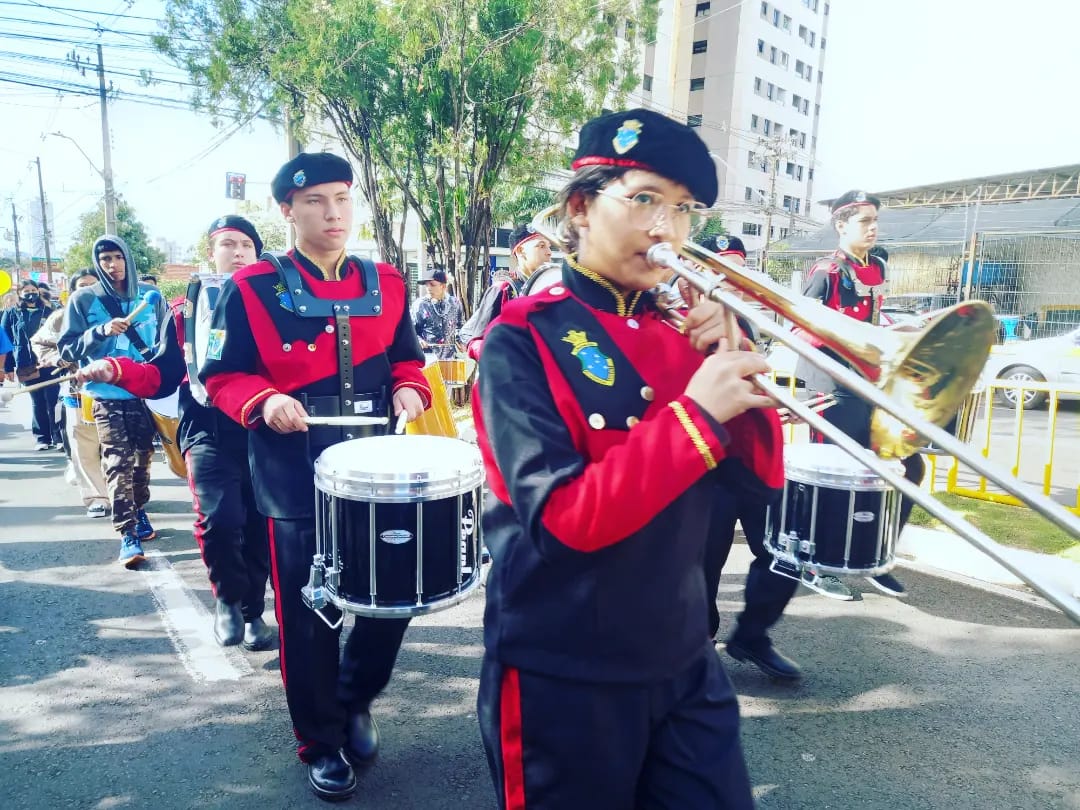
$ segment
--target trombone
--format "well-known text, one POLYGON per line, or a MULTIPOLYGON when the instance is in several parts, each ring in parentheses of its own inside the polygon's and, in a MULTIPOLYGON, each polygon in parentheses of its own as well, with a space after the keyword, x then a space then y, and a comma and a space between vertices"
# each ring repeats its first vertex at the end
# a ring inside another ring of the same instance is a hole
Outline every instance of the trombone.
MULTIPOLYGON (((1075 537, 1080 537, 1080 519, 1054 501, 989 462, 941 427, 953 416, 977 380, 996 336, 996 322, 989 304, 967 300, 945 310, 921 331, 906 334, 858 322, 817 302, 783 288, 765 274, 740 266, 688 241, 677 252, 669 243, 654 244, 647 253, 650 263, 670 270, 704 295, 739 316, 829 375, 834 381, 874 405, 870 442, 880 455, 864 447, 762 374, 752 378, 755 385, 815 430, 820 432, 948 527, 1033 588, 1080 625, 1080 600, 1010 558, 998 543, 894 470, 884 458, 909 456, 927 441, 953 456, 1075 537), (848 367, 757 310, 739 295, 745 295, 795 324, 853 367, 848 367), (725 283, 739 292, 725 290, 725 283)), ((557 205, 538 213, 531 224, 556 245, 563 242, 549 224, 558 211, 557 205)))

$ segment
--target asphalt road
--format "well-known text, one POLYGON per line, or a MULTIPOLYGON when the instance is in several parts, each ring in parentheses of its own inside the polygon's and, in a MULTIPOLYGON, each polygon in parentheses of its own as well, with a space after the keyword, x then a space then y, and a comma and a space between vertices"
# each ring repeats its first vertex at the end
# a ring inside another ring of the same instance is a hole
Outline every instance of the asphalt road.
MULTIPOLYGON (((191 535, 187 487, 156 463, 151 514, 161 536, 146 547, 155 552, 153 569, 130 573, 114 562, 118 546, 106 521, 89 520, 62 479, 62 454, 36 454, 14 411, 0 411, 0 801, 4 808, 286 808, 326 806, 310 795, 295 751, 274 651, 250 654, 203 646, 211 594, 191 535)), ((804 666, 808 677, 797 687, 773 684, 750 666, 724 659, 742 704, 744 745, 760 808, 821 810, 827 808, 1080 808, 1080 630, 1055 612, 904 570, 911 597, 903 602, 867 592, 862 602, 836 603, 804 592, 792 603, 775 639, 804 666)), ((475 696, 481 648, 482 593, 452 610, 413 621, 391 686, 374 707, 384 736, 379 761, 361 776, 361 791, 347 806, 399 810, 483 810, 496 807, 475 720, 475 696)), ((739 609, 748 551, 738 545, 722 583, 720 601, 726 625, 739 609)))

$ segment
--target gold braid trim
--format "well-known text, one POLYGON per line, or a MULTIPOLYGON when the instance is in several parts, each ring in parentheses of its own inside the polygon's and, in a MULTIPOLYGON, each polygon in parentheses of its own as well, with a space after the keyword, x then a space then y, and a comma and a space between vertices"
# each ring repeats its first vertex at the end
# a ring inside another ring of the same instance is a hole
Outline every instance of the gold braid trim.
POLYGON ((302 256, 321 272, 325 281, 340 281, 340 271, 347 257, 347 253, 343 250, 335 264, 333 270, 328 270, 297 247, 295 249, 298 254, 302 256))
POLYGON ((669 407, 674 411, 678 420, 685 431, 702 457, 708 470, 713 470, 718 464, 708 444, 682 403, 676 400, 669 403, 669 407))
POLYGON ((257 401, 267 393, 274 394, 279 393, 276 389, 270 388, 265 388, 260 391, 247 400, 242 407, 240 413, 241 418, 240 423, 246 427, 250 420, 250 411, 257 401))
POLYGON ((581 265, 577 261, 576 254, 569 254, 565 258, 570 268, 602 287, 612 295, 615 300, 617 314, 621 317, 625 317, 634 311, 644 291, 635 291, 628 300, 609 280, 595 272, 581 265))

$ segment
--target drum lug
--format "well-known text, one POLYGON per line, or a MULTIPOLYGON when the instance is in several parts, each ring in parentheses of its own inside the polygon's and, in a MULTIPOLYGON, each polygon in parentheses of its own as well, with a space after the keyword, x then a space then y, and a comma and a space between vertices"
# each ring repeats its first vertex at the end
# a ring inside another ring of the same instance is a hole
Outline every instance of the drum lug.
MULTIPOLYGON (((344 613, 340 614, 336 622, 332 622, 322 611, 328 604, 326 593, 326 571, 322 554, 316 554, 313 559, 313 563, 310 569, 308 584, 301 588, 301 594, 302 600, 307 607, 315 612, 330 629, 335 630, 343 625, 344 613)), ((331 579, 336 579, 337 571, 330 571, 331 579)))

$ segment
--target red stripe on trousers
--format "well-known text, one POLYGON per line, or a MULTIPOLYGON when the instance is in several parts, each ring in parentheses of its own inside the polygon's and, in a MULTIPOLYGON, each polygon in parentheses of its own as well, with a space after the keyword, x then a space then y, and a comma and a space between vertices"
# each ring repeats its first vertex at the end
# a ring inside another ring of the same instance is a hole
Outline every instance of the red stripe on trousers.
POLYGON ((268 539, 271 562, 271 575, 273 583, 275 610, 275 616, 279 629, 279 666, 284 686, 287 686, 285 641, 284 636, 284 624, 282 614, 282 600, 280 596, 282 592, 280 587, 276 555, 274 529, 274 520, 267 517, 268 539))
POLYGON ((519 672, 514 668, 507 668, 503 675, 500 698, 500 733, 504 788, 504 810, 522 810, 526 807, 523 766, 523 748, 519 672))
MULTIPOLYGON (((193 525, 193 535, 200 549, 200 554, 205 566, 209 569, 205 553, 205 537, 200 525, 205 517, 202 511, 200 501, 196 489, 190 450, 183 454, 187 472, 187 479, 192 497, 194 510, 196 514, 196 520, 193 525)), ((210 579, 212 594, 217 597, 216 587, 210 579)))

